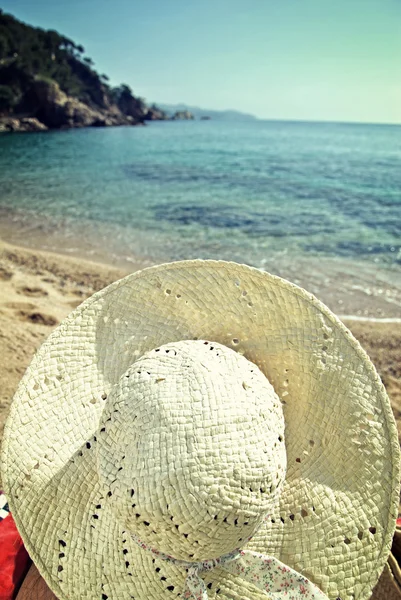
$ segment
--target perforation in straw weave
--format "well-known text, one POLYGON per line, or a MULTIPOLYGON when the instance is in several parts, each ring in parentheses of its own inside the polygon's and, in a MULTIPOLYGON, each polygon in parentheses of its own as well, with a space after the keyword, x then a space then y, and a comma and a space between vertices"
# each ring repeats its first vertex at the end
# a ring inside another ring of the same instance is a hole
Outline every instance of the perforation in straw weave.
POLYGON ((151 546, 178 559, 200 561, 218 557, 244 545, 247 538, 253 535, 272 506, 284 479, 286 463, 282 406, 271 385, 255 365, 227 347, 206 341, 186 341, 164 345, 146 354, 127 370, 109 396, 102 416, 96 448, 98 468, 105 492, 112 492, 109 503, 123 526, 151 546))
MULTIPOLYGON (((271 519, 250 542, 251 549, 273 555, 311 579, 332 599, 357 600, 367 598, 383 567, 390 545, 396 512, 399 470, 399 449, 393 417, 385 391, 371 363, 352 336, 328 310, 308 293, 279 279, 250 268, 229 263, 206 261, 190 261, 152 268, 113 284, 84 303, 54 332, 40 350, 19 386, 6 427, 2 457, 3 479, 11 507, 30 554, 60 600, 85 597, 96 599, 128 597, 156 599, 179 596, 186 574, 149 556, 132 542, 114 512, 112 500, 98 476, 96 458, 102 412, 116 384, 136 359, 166 343, 205 339, 231 348, 259 367, 281 400, 284 414, 287 473, 280 497, 271 510, 271 519)), ((260 598, 260 593, 218 569, 204 575, 212 598, 260 598)))

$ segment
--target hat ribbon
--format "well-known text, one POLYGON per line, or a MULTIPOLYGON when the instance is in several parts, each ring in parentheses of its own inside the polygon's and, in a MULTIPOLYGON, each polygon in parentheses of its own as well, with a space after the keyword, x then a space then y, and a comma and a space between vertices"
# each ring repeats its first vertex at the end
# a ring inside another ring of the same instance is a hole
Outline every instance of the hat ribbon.
POLYGON ((202 571, 209 571, 215 568, 220 567, 254 585, 268 596, 272 600, 279 600, 284 592, 286 600, 328 600, 327 596, 315 585, 305 577, 280 561, 275 557, 247 550, 238 549, 214 559, 207 560, 200 562, 189 562, 177 559, 152 548, 136 536, 131 534, 134 541, 143 549, 150 551, 156 557, 186 569, 187 575, 182 597, 186 600, 208 600, 207 588, 201 576, 202 571))

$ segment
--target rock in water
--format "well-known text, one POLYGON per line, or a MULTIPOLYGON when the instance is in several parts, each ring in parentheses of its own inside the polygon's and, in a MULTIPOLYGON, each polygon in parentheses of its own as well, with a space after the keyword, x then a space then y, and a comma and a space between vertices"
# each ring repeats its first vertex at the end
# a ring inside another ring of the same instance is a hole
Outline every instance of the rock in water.
POLYGON ((177 111, 171 118, 171 120, 194 120, 194 115, 190 112, 186 110, 182 111, 177 111))

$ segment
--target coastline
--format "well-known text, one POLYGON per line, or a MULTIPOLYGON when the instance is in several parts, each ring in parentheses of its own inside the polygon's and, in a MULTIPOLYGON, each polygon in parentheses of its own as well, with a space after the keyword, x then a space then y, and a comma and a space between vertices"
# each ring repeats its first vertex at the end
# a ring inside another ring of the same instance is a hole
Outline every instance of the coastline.
POLYGON ((74 219, 38 214, 32 210, 16 209, 0 206, 0 239, 17 247, 61 255, 80 261, 89 261, 94 264, 105 265, 127 272, 169 261, 199 258, 243 262, 288 280, 311 292, 344 320, 376 321, 401 323, 401 265, 365 260, 354 257, 332 256, 298 252, 294 249, 284 252, 274 246, 264 252, 255 253, 240 245, 234 247, 226 244, 226 239, 208 247, 202 245, 202 240, 188 238, 184 231, 178 231, 175 238, 171 233, 167 239, 164 231, 131 227, 126 229, 112 222, 102 222, 85 219, 74 219), (176 238, 184 241, 185 245, 175 243, 176 238))
MULTIPOLYGON (((35 351, 61 321, 87 297, 115 280, 143 267, 140 258, 129 270, 45 251, 36 250, 10 244, 0 239, 0 351, 2 358, 0 365, 0 375, 2 383, 0 394, 0 443, 9 406, 17 386, 35 351)), ((370 356, 380 375, 390 397, 400 439, 401 435, 401 319, 373 319, 348 316, 342 319, 370 356)))

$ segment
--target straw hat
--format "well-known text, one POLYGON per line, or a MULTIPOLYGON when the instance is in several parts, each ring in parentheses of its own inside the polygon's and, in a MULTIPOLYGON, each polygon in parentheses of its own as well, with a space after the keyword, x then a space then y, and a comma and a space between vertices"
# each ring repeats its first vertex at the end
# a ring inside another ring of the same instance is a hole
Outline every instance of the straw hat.
POLYGON ((394 421, 386 392, 370 360, 350 333, 325 306, 305 291, 281 279, 243 265, 211 261, 186 261, 150 268, 112 284, 83 303, 53 333, 38 352, 18 388, 6 426, 2 454, 2 477, 14 518, 30 554, 50 588, 60 600, 97 599, 225 598, 244 599, 266 598, 265 590, 289 590, 286 598, 325 597, 358 600, 368 598, 389 554, 398 503, 399 449, 394 421))

